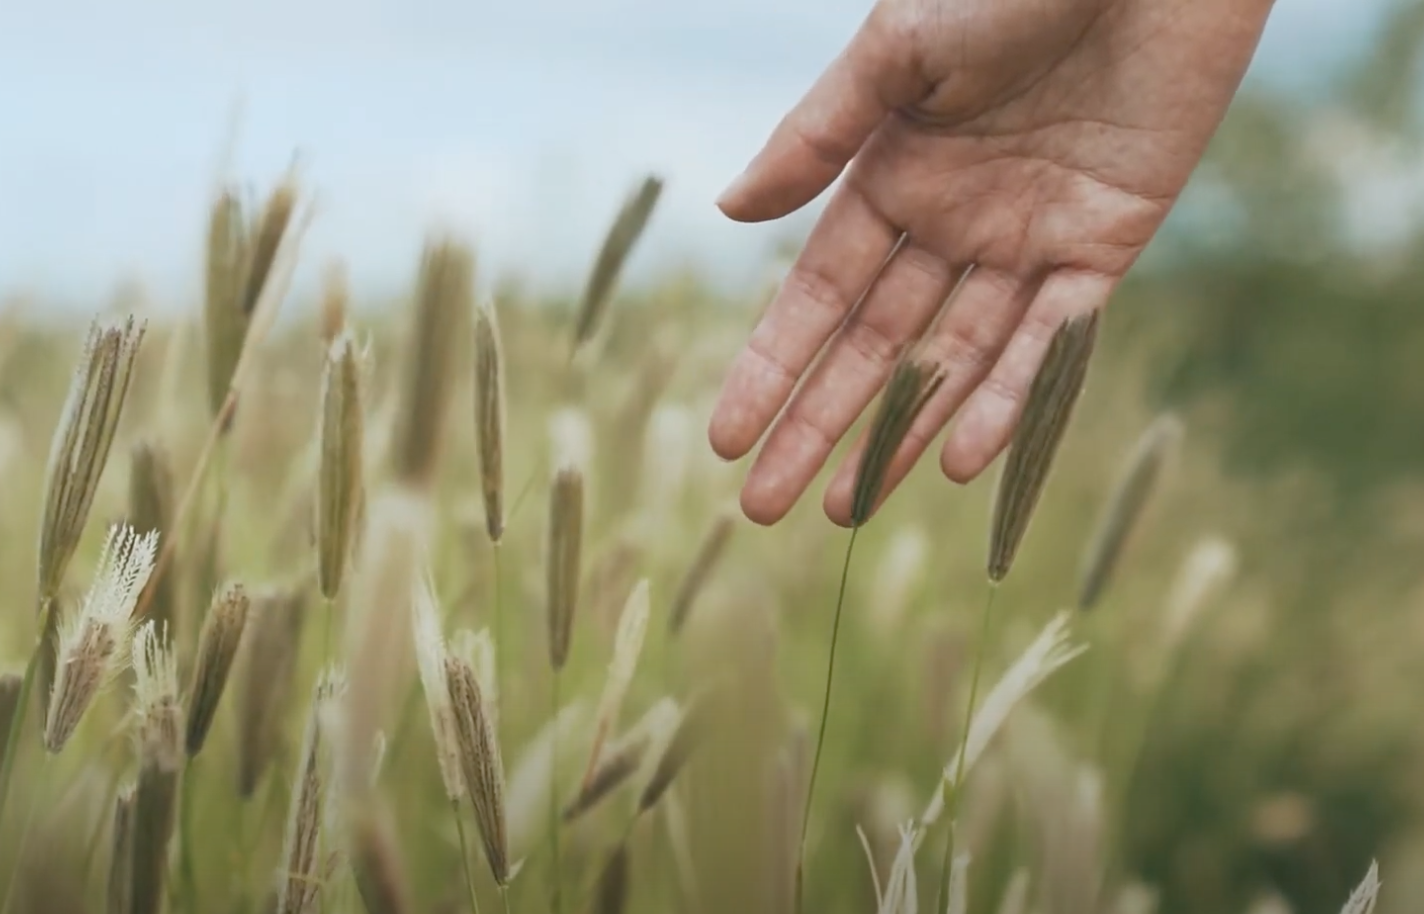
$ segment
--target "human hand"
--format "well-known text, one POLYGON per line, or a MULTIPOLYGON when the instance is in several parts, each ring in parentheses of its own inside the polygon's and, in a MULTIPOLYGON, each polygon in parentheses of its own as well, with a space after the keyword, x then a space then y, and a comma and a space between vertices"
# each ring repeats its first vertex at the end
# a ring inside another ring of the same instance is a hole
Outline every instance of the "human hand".
MULTIPOLYGON (((742 509, 755 523, 773 524, 790 510, 853 423, 883 387, 903 347, 925 334, 926 355, 943 365, 948 376, 916 422, 890 467, 885 492, 894 488, 951 418, 958 418, 941 451, 941 468, 955 482, 970 482, 999 454, 1013 432, 1019 409, 1055 328, 1067 317, 1101 307, 1166 217, 1218 126, 1254 53, 1273 0, 880 0, 849 45, 773 132, 762 150, 718 202, 724 214, 743 223, 776 219, 803 207, 847 170, 781 289, 730 370, 708 432, 713 449, 724 459, 742 458, 771 429, 742 490, 742 509), (960 277, 964 280, 933 327, 931 323, 960 277)), ((847 525, 860 441, 836 473, 824 497, 831 520, 847 525)))

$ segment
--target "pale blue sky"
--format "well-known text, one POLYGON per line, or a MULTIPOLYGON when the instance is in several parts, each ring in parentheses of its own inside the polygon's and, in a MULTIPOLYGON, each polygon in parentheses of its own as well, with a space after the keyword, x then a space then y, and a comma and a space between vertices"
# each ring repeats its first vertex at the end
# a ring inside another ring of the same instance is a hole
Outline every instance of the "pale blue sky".
MULTIPOLYGON (((310 237, 302 285, 309 286, 323 261, 338 252, 349 259, 354 280, 367 288, 392 289, 408 281, 425 227, 439 221, 472 231, 490 267, 521 269, 554 287, 578 281, 620 196, 645 168, 657 169, 669 180, 663 204, 634 272, 663 257, 696 259, 733 283, 753 275, 770 240, 769 230, 727 224, 710 202, 859 23, 869 0, 724 0, 706 5, 664 0, 523 0, 495 5, 446 0, 0 0, 0 291, 28 286, 88 304, 124 275, 139 274, 161 299, 179 303, 196 293, 204 203, 234 98, 246 99, 237 172, 266 184, 299 148, 324 206, 310 237)), ((1279 0, 1252 78, 1307 83, 1361 45, 1387 0, 1279 0)))

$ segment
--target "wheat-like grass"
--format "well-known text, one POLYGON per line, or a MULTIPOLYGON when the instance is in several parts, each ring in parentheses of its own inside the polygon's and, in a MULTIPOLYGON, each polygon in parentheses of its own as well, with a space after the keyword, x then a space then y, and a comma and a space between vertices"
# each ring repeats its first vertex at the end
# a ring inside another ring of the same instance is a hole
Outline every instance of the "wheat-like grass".
POLYGON ((625 263, 645 229, 663 190, 663 180, 654 174, 645 177, 635 191, 627 197, 605 237, 596 258, 579 303, 574 325, 574 348, 579 348, 587 344, 595 335, 607 310, 607 305, 625 263))
POLYGON ((326 601, 335 601, 343 582, 354 546, 365 484, 363 451, 364 427, 361 354, 350 331, 341 331, 327 350, 322 377, 316 523, 318 587, 326 601))
MULTIPOLYGON (((156 532, 160 538, 172 535, 172 516, 175 495, 172 471, 167 451, 153 441, 141 441, 132 448, 129 484, 129 524, 140 533, 156 532)), ((172 572, 162 575, 152 583, 153 595, 147 617, 167 626, 170 632, 176 631, 176 590, 178 582, 172 572)))
POLYGON ((201 631, 187 694, 188 711, 184 746, 189 757, 195 757, 202 751, 226 687, 246 629, 251 601, 245 588, 240 584, 234 583, 216 592, 201 631))
POLYGON ((1008 575, 1029 526, 1080 395, 1097 338, 1100 314, 1096 312, 1066 320, 1056 331, 1028 393, 1005 460, 994 503, 987 571, 990 581, 998 583, 1008 575))

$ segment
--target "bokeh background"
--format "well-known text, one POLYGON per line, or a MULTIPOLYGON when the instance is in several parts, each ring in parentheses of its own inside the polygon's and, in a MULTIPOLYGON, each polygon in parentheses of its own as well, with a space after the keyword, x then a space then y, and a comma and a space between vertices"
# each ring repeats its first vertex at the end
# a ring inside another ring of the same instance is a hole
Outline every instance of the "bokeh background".
MULTIPOLYGON (((811 224, 816 208, 771 227, 726 224, 710 203, 866 12, 853 0, 737 0, 712 7, 620 0, 594 4, 547 0, 489 7, 448 2, 13 3, 0 8, 0 294, 6 308, 1 385, 5 576, 28 583, 40 472, 80 322, 118 300, 156 322, 141 389, 159 398, 131 409, 95 518, 123 513, 127 445, 163 435, 182 467, 203 436, 200 392, 176 421, 159 375, 201 370, 202 349, 172 341, 197 330, 205 205, 221 167, 267 187, 297 154, 321 204, 265 375, 238 425, 236 520, 224 560, 233 574, 260 577, 282 568, 272 509, 311 432, 319 355, 311 328, 325 267, 339 257, 348 267, 358 321, 398 358, 399 324, 427 228, 463 230, 480 250, 480 285, 499 291, 507 331, 516 465, 539 467, 549 419, 574 396, 559 374, 570 307, 620 199, 647 169, 667 178, 665 194, 623 280, 598 382, 582 395, 598 432, 593 556, 644 529, 643 567, 663 608, 715 510, 734 494, 742 472, 707 455, 702 431, 720 375, 763 300, 765 283, 811 224), (614 432, 644 374, 653 336, 676 369, 632 438, 614 432)), ((1263 911, 1335 912, 1374 856, 1385 871, 1384 913, 1415 911, 1424 891, 1424 592, 1418 557, 1424 553, 1424 111, 1419 94, 1424 2, 1296 0, 1279 4, 1245 88, 1173 218, 1114 301, 1086 396, 1016 573, 997 603, 1003 642, 1016 644, 1071 598, 1082 552, 1117 465, 1155 413, 1171 409, 1186 422, 1185 446, 1104 603, 1084 625, 1103 653, 1127 658, 1160 613, 1178 566, 1204 535, 1234 543, 1238 571, 1174 656, 1162 695, 1143 704, 1147 727, 1139 775, 1108 790, 1112 861, 1078 861, 1156 887, 1163 914, 1263 911)), ((897 822, 915 813, 953 747, 979 600, 992 474, 964 490, 945 484, 929 461, 865 532, 852 576, 848 657, 839 676, 815 862, 817 911, 875 909, 854 827, 865 826, 885 867, 897 822), (910 538, 923 546, 921 565, 886 558, 910 538)), ((733 656, 750 696, 776 696, 790 719, 817 709, 827 626, 844 540, 811 498, 776 529, 741 526, 707 596, 708 658, 733 656)), ((990 911, 1017 863, 1063 866, 1062 822, 1034 820, 1064 788, 1041 774, 1056 765, 1032 728, 990 758, 975 904, 990 911)), ((719 743, 687 780, 698 867, 754 873, 769 813, 759 787, 719 805, 719 784, 752 782, 789 727, 773 714, 719 743)), ((476 590, 488 556, 461 536, 477 503, 466 408, 460 411, 448 464, 451 591, 476 590)), ((431 899, 450 881, 446 844, 412 825, 408 861, 431 899)), ((765 887, 703 878, 700 910, 760 910, 765 887)), ((1066 673, 1040 694, 1037 709, 1073 723, 1083 682, 1066 673)), ((538 510, 529 508, 522 555, 530 605, 539 607, 538 510)), ((591 622, 582 665, 594 689, 609 633, 591 622)), ((21 659, 28 617, 18 609, 6 626, 5 661, 21 659)), ((1071 725, 1053 749, 1075 758, 1091 751, 1071 725)), ((667 645, 650 662, 699 667, 667 645)), ((413 752, 408 777, 433 779, 434 769, 413 752)), ((991 648, 991 673, 1013 654, 991 648)))

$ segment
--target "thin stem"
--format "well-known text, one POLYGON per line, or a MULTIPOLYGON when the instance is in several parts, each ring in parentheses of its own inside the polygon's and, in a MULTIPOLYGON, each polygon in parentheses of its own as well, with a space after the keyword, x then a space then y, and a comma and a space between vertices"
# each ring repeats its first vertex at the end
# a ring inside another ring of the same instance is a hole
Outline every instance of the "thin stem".
POLYGON ((558 790, 559 729, 558 722, 560 706, 560 693, 561 671, 554 670, 551 697, 551 718, 552 724, 550 778, 550 838, 552 867, 551 882, 552 893, 551 906, 553 914, 562 914, 561 876, 562 872, 559 827, 560 822, 558 790))
POLYGON ((458 800, 451 800, 451 808, 459 839, 462 866, 472 914, 479 914, 479 906, 472 873, 469 862, 468 842, 458 800))
POLYGON ((499 891, 503 912, 503 914, 511 914, 511 909, 508 894, 508 886, 504 885, 499 886, 499 891))
MULTIPOLYGON (((200 485, 206 474, 207 467, 224 434, 224 429, 237 405, 237 391, 234 387, 229 392, 221 408, 215 417, 195 463, 192 474, 178 503, 171 522, 171 529, 176 530, 181 528, 191 508, 200 485)), ((132 615, 136 621, 142 621, 155 592, 154 583, 160 579, 175 554, 176 537, 165 537, 148 583, 138 600, 132 615)))
POLYGON ((982 615, 979 640, 977 644, 964 725, 948 805, 949 832, 939 881, 936 910, 941 910, 946 906, 955 848, 955 826, 967 765, 967 749, 975 713, 984 657, 988 641, 992 619, 992 610, 998 590, 998 584, 991 582, 982 615))
POLYGON ((15 861, 8 883, 3 902, 0 906, 0 914, 9 914, 20 876, 36 812, 44 803, 44 795, 48 786, 50 771, 52 767, 51 759, 46 758, 40 773, 40 782, 31 801, 17 844, 15 861))
POLYGON ((502 597, 502 579, 501 542, 493 541, 493 591, 496 682, 496 699, 495 703, 496 723, 502 739, 506 735, 504 731, 507 679, 506 675, 507 657, 507 646, 505 638, 502 597))
POLYGON ((323 658, 325 663, 330 663, 332 658, 332 634, 334 625, 335 599, 325 599, 325 616, 323 658))
POLYGON ((41 598, 38 631, 35 647, 27 664, 5 744, 3 760, 0 764, 0 823, 4 822, 4 812, 9 793, 9 789, 18 754, 18 750, 31 702, 31 696, 41 657, 45 647, 45 633, 49 626, 49 616, 53 609, 54 601, 48 598, 41 598))
POLYGON ((806 841, 814 792, 824 746, 830 710, 839 632, 847 588, 849 569, 859 527, 854 527, 851 532, 843 564, 832 628, 820 724, 808 785, 801 826, 796 875, 796 910, 800 911, 801 907, 806 841))
POLYGON ((190 758, 182 775, 182 783, 179 804, 181 894, 185 901, 184 910, 197 910, 197 886, 193 848, 193 823, 192 819, 193 801, 192 792, 194 759, 190 758))

